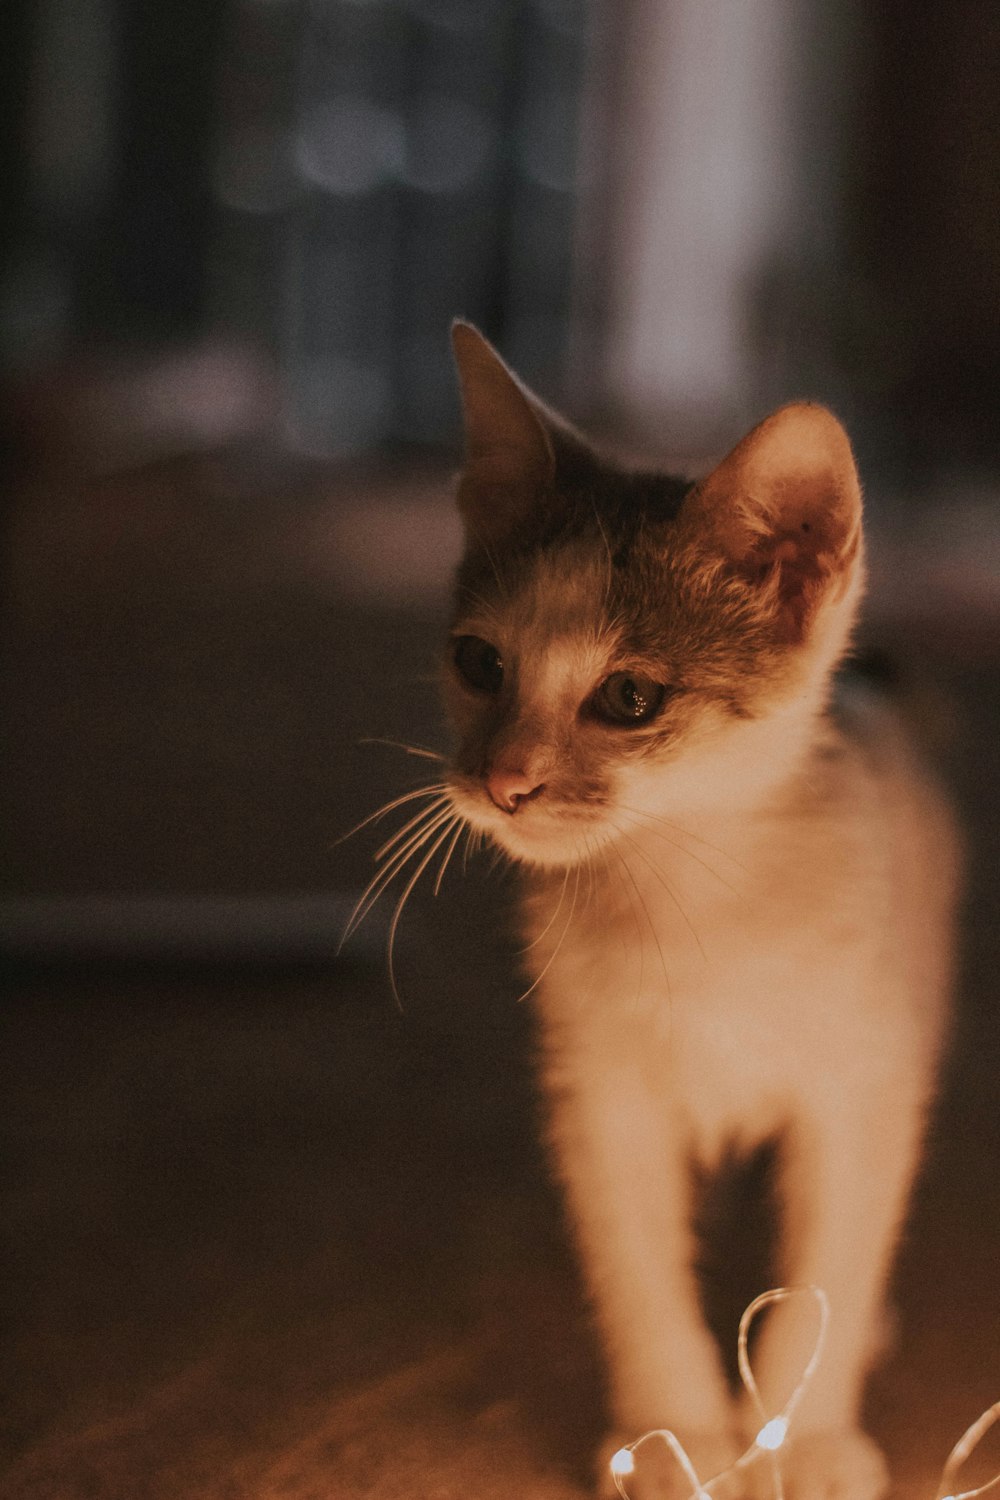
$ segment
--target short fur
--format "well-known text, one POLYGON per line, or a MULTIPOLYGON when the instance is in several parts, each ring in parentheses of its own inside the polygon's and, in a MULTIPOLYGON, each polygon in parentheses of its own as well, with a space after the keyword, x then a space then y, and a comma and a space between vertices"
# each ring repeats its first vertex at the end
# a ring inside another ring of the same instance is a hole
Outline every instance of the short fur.
MULTIPOLYGON (((948 810, 888 708, 861 693, 832 707, 833 674, 848 645, 864 583, 860 491, 848 439, 831 413, 808 404, 785 407, 762 424, 701 484, 624 471, 602 459, 529 393, 474 329, 459 323, 453 332, 466 416, 467 461, 458 493, 468 541, 459 574, 452 634, 495 647, 502 680, 477 686, 449 663, 445 691, 459 741, 446 786, 453 810, 522 866, 531 985, 540 1010, 551 1137, 605 1347, 617 1444, 664 1425, 679 1433, 704 1481, 740 1453, 759 1423, 733 1401, 700 1310, 693 1264, 690 1169, 779 1138, 784 1280, 824 1287, 832 1310, 826 1355, 797 1415, 784 1471, 790 1500, 867 1500, 886 1485, 882 1457, 857 1426, 864 1379, 874 1353, 888 1274, 917 1165, 946 1023, 958 846, 948 810), (594 692, 618 671, 665 687, 660 712, 621 726, 601 718, 594 692)), ((812 1331, 794 1302, 772 1313, 756 1363, 765 1402, 780 1406, 798 1378, 812 1331)), ((667 1467, 637 1475, 635 1496, 672 1495, 678 1475, 667 1467)))

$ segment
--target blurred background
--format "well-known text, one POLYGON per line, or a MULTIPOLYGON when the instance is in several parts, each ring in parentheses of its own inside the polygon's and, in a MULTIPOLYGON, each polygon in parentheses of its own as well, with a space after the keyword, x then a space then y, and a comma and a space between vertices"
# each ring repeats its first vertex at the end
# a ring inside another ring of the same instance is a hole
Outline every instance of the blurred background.
MULTIPOLYGON (((871 1413, 905 1484, 929 1484, 959 1432, 1000 1392, 1000 1297, 997 1292, 1000 1027, 995 1016, 999 607, 1000 11, 990 3, 838 0, 198 0, 5 0, 0 58, 0 369, 3 505, 0 593, 0 939, 2 943, 6 1290, 4 1494, 31 1497, 509 1494, 579 1496, 602 1417, 600 1372, 557 1203, 546 1182, 530 1080, 532 1035, 507 926, 511 882, 476 865, 410 902, 398 933, 399 1009, 386 980, 387 896, 339 954, 339 938, 391 820, 338 843, 368 811, 432 779, 433 767, 389 741, 440 749, 435 656, 459 539, 448 488, 461 448, 447 325, 456 314, 475 321, 533 387, 616 447, 697 474, 782 399, 826 400, 850 426, 866 484, 874 575, 864 640, 918 668, 970 834, 971 864, 960 1020, 938 1131, 900 1277, 901 1335, 871 1413)), ((718 1278, 724 1328, 761 1285, 718 1278)))
MULTIPOLYGON (((739 8, 657 0, 506 0, 216 0, 149 8, 113 0, 10 0, 5 8, 2 365, 17 380, 86 353, 154 358, 208 344, 258 359, 273 377, 275 433, 287 447, 321 457, 451 445, 457 411, 443 330, 457 312, 480 324, 526 377, 585 409, 641 425, 684 454, 710 451, 776 399, 803 390, 850 406, 875 457, 907 485, 945 467, 997 464, 996 424, 991 420, 998 345, 996 23, 991 7, 961 0, 943 17, 936 6, 764 0, 739 8)), ((178 370, 175 396, 207 439, 235 425, 249 370, 178 370)))

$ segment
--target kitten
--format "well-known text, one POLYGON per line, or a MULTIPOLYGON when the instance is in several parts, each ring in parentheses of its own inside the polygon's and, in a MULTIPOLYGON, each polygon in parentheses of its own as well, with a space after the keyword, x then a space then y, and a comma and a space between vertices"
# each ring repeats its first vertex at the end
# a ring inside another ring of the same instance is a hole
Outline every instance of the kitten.
MULTIPOLYGON (((884 1460, 857 1422, 890 1266, 919 1155, 946 1017, 958 844, 946 809, 887 708, 861 699, 832 709, 832 675, 848 644, 864 580, 860 489, 849 442, 837 419, 817 405, 787 405, 761 424, 700 484, 622 470, 602 459, 522 385, 471 325, 454 327, 468 453, 457 496, 467 540, 458 580, 445 692, 459 742, 446 783, 449 809, 523 867, 528 962, 540 1014, 551 1136, 607 1356, 616 1445, 666 1425, 682 1439, 703 1482, 744 1451, 760 1421, 734 1401, 699 1307, 690 1218, 691 1169, 778 1139, 783 1279, 825 1288, 832 1311, 824 1359, 796 1414, 783 1462, 789 1500, 868 1500, 886 1487, 884 1460)), ((772 1312, 754 1362, 766 1406, 777 1411, 798 1381, 815 1329, 796 1299, 772 1312)), ((684 1493, 679 1471, 667 1463, 628 1482, 638 1500, 684 1493)))

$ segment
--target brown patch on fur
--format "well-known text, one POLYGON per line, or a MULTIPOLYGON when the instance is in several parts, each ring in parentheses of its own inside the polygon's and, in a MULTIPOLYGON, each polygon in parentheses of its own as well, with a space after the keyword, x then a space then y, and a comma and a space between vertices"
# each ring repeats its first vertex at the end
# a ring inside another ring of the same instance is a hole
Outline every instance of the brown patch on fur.
MULTIPOLYGON (((547 801, 580 805, 605 798, 609 769, 631 759, 669 754, 673 744, 683 739, 707 704, 715 704, 736 718, 754 718, 783 657, 769 589, 756 586, 684 534, 678 497, 688 486, 667 476, 627 476, 594 460, 586 491, 563 492, 557 504, 489 553, 472 540, 460 569, 455 624, 484 605, 500 614, 508 602, 544 587, 539 575, 555 578, 573 554, 584 552, 607 562, 588 604, 592 628, 614 624, 616 651, 606 670, 641 669, 670 688, 663 708, 650 724, 618 727, 594 723, 584 733, 576 717, 570 720, 546 759, 560 769, 545 775, 547 801)), ((472 780, 484 780, 518 722, 517 698, 510 693, 501 701, 467 705, 455 714, 467 732, 455 769, 472 780)))
POLYGON ((463 738, 455 770, 470 786, 481 785, 492 767, 534 755, 548 804, 582 807, 602 802, 613 767, 634 758, 669 755, 710 705, 739 720, 762 716, 825 604, 843 597, 859 564, 860 498, 848 444, 835 419, 818 407, 788 407, 763 423, 705 480, 693 488, 683 479, 651 472, 628 473, 596 456, 583 440, 520 385, 477 334, 457 343, 471 457, 459 490, 468 543, 458 574, 454 626, 480 633, 507 632, 507 640, 490 639, 507 660, 503 690, 491 701, 452 682, 448 695, 463 738), (519 685, 519 659, 526 651, 537 660, 566 640, 605 641, 605 656, 595 655, 596 680, 579 682, 576 703, 562 705, 538 722, 528 720, 519 685), (586 704, 604 676, 618 670, 642 672, 668 688, 663 707, 651 722, 617 727, 587 717, 586 704))

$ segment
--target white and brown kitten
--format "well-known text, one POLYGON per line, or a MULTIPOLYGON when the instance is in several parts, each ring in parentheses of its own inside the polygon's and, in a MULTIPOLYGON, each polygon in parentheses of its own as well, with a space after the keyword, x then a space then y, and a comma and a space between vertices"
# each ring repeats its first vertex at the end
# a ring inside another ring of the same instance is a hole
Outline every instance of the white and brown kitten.
MULTIPOLYGON (((919 1156, 947 1010, 957 849, 949 814, 889 710, 872 701, 831 709, 832 675, 848 644, 864 581, 860 494, 850 443, 835 417, 815 404, 788 405, 763 422, 700 484, 622 470, 603 460, 520 384, 476 330, 460 322, 453 331, 466 420, 467 458, 458 493, 467 542, 458 577, 446 692, 459 743, 446 783, 451 810, 522 866, 528 959, 541 1020, 552 1142, 607 1354, 617 1444, 664 1425, 679 1434, 704 1482, 740 1454, 760 1422, 733 1400, 701 1313, 692 1256, 691 1164, 712 1168, 727 1153, 779 1139, 783 1279, 824 1287, 832 1310, 825 1356, 795 1420, 783 1471, 792 1500, 867 1500, 885 1488, 884 1460, 858 1425, 863 1384, 876 1344, 888 1274, 919 1156)), ((799 1378, 815 1328, 794 1301, 772 1313, 755 1362, 766 1405, 777 1410, 799 1378)), ((634 1495, 674 1495, 680 1471, 667 1467, 632 1480, 634 1495)))

